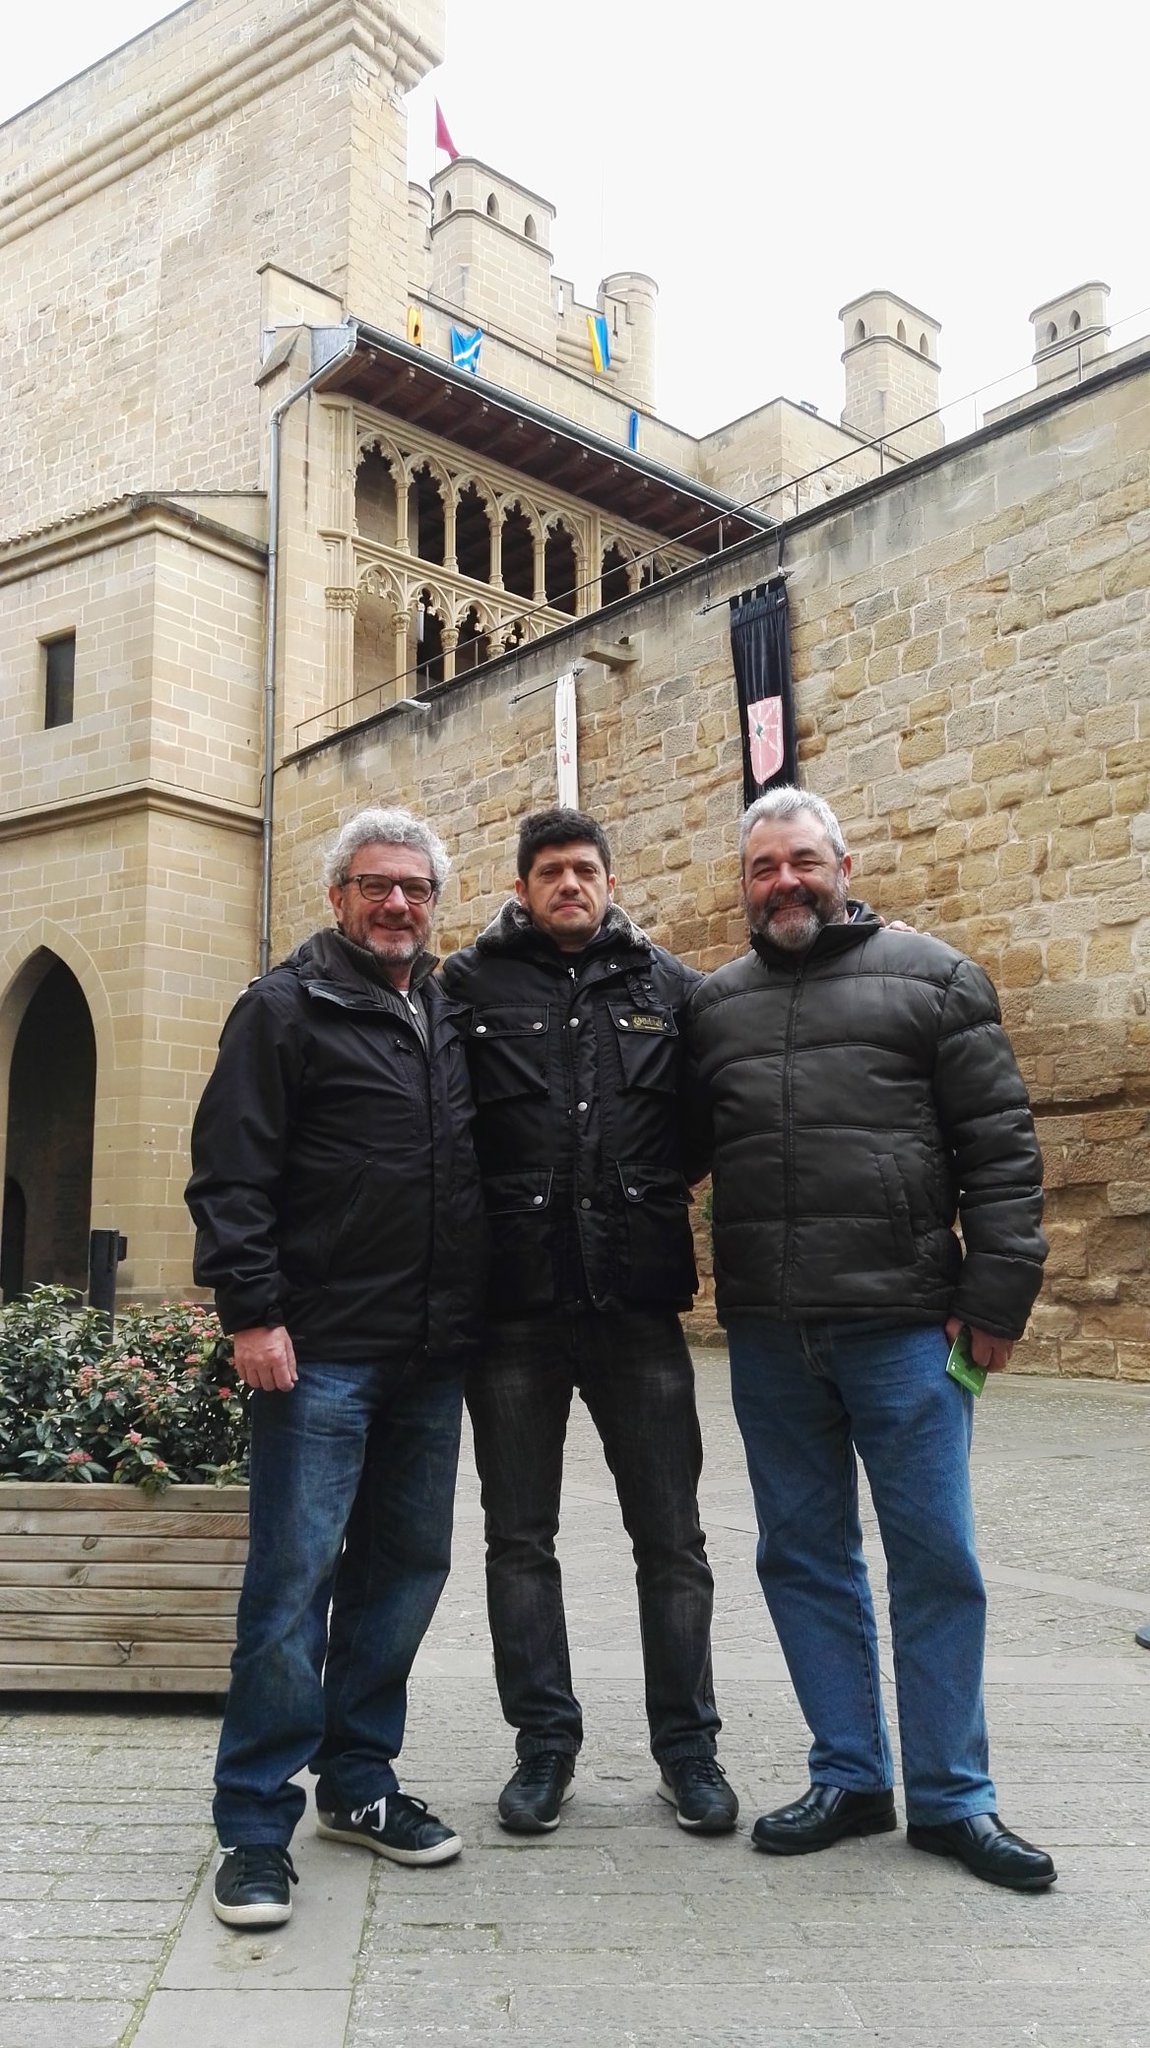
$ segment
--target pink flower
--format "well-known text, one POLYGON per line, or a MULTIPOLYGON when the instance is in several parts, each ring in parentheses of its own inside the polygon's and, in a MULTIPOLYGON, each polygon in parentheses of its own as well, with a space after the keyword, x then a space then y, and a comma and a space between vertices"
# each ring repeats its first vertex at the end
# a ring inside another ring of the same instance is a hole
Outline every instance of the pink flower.
POLYGON ((64 1463, 73 1466, 79 1466, 92 1462, 91 1455, 82 1450, 75 1450, 67 1454, 64 1463))
POLYGON ((127 1433, 126 1441, 131 1444, 136 1445, 140 1444, 143 1440, 141 1433, 133 1430, 127 1433))
POLYGON ((232 1389, 225 1386, 219 1389, 219 1398, 223 1401, 229 1400, 232 1395, 232 1389))

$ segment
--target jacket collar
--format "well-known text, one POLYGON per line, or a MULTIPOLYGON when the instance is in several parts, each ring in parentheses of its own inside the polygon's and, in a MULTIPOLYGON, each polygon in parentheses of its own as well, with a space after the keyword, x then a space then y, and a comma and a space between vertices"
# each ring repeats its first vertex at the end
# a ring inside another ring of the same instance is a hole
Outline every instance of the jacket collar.
POLYGON ((566 962, 581 960, 609 948, 629 947, 648 955, 653 942, 616 902, 609 902, 602 926, 578 955, 565 955, 549 936, 535 925, 516 897, 510 897, 475 941, 478 951, 486 955, 526 956, 531 954, 566 962))
MULTIPOLYGON (((326 986, 348 998, 387 1007, 406 1008, 406 999, 375 966, 373 955, 335 930, 327 929, 315 933, 296 948, 284 963, 308 987, 326 986)), ((437 956, 424 952, 418 955, 412 967, 409 992, 423 991, 439 963, 437 956)))
POLYGON ((767 966, 795 971, 812 959, 824 959, 847 951, 883 929, 883 921, 867 903, 850 899, 847 904, 848 918, 845 922, 823 926, 810 946, 802 952, 796 952, 776 946, 759 934, 751 933, 751 948, 767 966))

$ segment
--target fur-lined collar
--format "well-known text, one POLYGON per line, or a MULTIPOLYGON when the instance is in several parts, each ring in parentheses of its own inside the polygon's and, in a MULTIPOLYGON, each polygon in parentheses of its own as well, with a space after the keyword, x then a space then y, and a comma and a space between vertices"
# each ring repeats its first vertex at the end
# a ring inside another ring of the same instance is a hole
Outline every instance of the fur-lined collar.
MULTIPOLYGON (((554 943, 535 924, 514 895, 506 901, 474 943, 483 952, 522 952, 525 942, 535 939, 548 946, 554 943)), ((605 942, 650 949, 652 942, 641 928, 637 926, 619 904, 610 902, 600 929, 589 942, 589 948, 605 942)))

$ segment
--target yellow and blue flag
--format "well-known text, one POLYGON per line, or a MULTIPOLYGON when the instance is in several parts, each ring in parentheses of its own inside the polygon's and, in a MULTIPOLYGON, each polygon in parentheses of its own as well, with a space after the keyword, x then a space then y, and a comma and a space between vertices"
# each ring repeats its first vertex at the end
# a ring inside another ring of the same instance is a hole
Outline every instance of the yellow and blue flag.
POLYGON ((607 317, 601 314, 588 314, 587 322, 593 366, 596 373, 603 373, 609 368, 611 358, 607 317))

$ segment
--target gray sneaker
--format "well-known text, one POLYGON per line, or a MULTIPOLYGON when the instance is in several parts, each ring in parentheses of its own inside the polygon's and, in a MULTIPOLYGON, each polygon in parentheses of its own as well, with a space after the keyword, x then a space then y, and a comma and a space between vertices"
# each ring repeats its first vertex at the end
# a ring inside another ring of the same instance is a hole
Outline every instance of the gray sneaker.
POLYGON ((1150 1621, 1147 1621, 1143 1626, 1135 1631, 1135 1640, 1138 1645, 1150 1651, 1150 1621))

